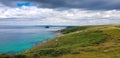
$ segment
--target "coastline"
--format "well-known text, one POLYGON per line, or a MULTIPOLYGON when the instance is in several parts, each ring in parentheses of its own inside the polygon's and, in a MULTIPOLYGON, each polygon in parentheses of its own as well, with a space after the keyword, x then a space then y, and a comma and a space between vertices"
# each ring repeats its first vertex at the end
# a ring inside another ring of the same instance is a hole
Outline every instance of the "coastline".
POLYGON ((57 37, 59 37, 63 35, 61 31, 60 33, 60 30, 56 30, 58 31, 50 31, 56 34, 57 35, 53 38, 49 38, 43 41, 36 42, 35 46, 33 46, 33 47, 22 52, 20 53, 23 53, 35 48, 36 47, 45 43, 48 42, 53 39, 57 37))

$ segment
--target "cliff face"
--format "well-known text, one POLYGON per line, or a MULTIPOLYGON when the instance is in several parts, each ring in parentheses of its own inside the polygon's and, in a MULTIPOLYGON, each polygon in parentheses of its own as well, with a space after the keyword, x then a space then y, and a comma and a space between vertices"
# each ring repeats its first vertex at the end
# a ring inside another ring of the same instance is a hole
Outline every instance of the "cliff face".
POLYGON ((73 27, 62 30, 59 31, 62 33, 63 33, 63 35, 59 37, 53 39, 47 42, 41 44, 31 49, 26 51, 21 54, 18 55, 22 56, 21 55, 23 56, 24 54, 25 58, 29 57, 27 58, 58 58, 56 57, 61 58, 100 58, 98 57, 105 58, 113 58, 118 57, 118 58, 120 57, 119 53, 120 55, 120 29, 119 27, 120 25, 103 25, 101 26, 87 26, 77 27, 73 27))

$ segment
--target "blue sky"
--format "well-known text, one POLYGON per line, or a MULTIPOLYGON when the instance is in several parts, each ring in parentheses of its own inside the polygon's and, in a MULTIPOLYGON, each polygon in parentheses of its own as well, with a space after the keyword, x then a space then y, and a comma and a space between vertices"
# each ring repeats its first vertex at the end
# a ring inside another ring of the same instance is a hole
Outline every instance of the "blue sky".
POLYGON ((0 0, 0 25, 92 25, 109 24, 120 24, 120 5, 120 0, 88 0, 8 0, 0 0))
POLYGON ((17 8, 18 7, 28 6, 29 7, 31 3, 29 2, 19 2, 15 4, 17 4, 17 8))

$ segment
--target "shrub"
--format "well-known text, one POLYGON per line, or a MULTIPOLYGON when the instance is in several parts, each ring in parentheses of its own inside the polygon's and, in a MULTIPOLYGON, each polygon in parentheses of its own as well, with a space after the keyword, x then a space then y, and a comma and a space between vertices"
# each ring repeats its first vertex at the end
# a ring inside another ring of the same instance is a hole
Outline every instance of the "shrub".
POLYGON ((39 52, 40 55, 46 55, 50 54, 55 50, 52 48, 49 48, 45 49, 41 49, 39 52))
POLYGON ((94 49, 88 48, 83 51, 87 52, 91 52, 96 51, 94 49))
POLYGON ((55 56, 59 56, 65 54, 70 53, 70 49, 64 48, 49 48, 45 49, 39 50, 39 54, 42 55, 46 55, 55 56))
POLYGON ((1 54, 0 57, 1 58, 11 58, 10 55, 5 54, 1 54))
POLYGON ((80 51, 72 51, 71 54, 80 54, 80 51))
POLYGON ((22 55, 18 54, 20 55, 15 55, 12 57, 17 58, 27 58, 27 56, 23 55, 22 55))
POLYGON ((70 49, 66 48, 58 48, 60 49, 56 49, 50 54, 53 56, 59 56, 65 54, 70 53, 70 49))

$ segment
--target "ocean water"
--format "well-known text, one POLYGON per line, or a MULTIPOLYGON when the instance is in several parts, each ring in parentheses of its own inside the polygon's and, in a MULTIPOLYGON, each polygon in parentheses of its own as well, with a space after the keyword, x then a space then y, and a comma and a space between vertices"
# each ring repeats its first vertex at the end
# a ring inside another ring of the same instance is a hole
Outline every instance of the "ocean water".
POLYGON ((30 49, 36 45, 36 44, 44 42, 53 38, 57 36, 58 35, 54 32, 53 31, 59 30, 64 28, 65 27, 61 28, 57 27, 56 29, 56 27, 52 28, 36 27, 22 28, 17 28, 19 27, 13 28, 5 28, 1 27, 0 30, 0 53, 19 53, 24 51, 30 49))

